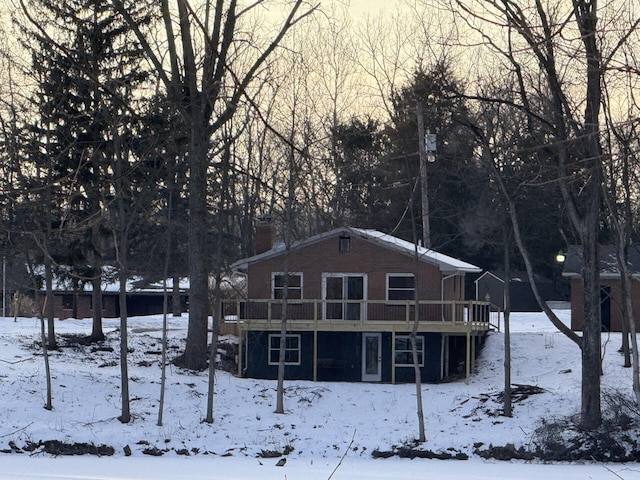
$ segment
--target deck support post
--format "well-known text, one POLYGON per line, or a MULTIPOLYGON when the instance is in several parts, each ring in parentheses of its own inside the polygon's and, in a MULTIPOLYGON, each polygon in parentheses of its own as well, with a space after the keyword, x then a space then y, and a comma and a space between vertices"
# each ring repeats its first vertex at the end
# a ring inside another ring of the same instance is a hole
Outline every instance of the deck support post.
POLYGON ((470 378, 471 358, 471 334, 470 330, 468 330, 466 336, 466 374, 465 383, 469 385, 470 378))
POLYGON ((396 369, 395 358, 395 338, 396 334, 395 330, 392 331, 391 348, 391 383, 395 385, 395 373, 396 369))
POLYGON ((446 338, 446 334, 442 333, 440 337, 441 341, 440 349, 440 381, 444 379, 445 377, 445 371, 446 367, 445 360, 446 356, 445 352, 446 338))
POLYGON ((238 377, 242 377, 242 357, 243 353, 242 349, 243 335, 243 331, 239 324, 237 325, 238 329, 238 337, 239 335, 238 344, 238 377))
POLYGON ((317 348, 318 332, 317 328, 314 328, 313 335, 313 381, 317 381, 317 353, 318 349, 317 348))
POLYGON ((471 373, 475 372, 476 354, 475 354, 477 338, 478 338, 475 334, 472 338, 471 349, 471 373))

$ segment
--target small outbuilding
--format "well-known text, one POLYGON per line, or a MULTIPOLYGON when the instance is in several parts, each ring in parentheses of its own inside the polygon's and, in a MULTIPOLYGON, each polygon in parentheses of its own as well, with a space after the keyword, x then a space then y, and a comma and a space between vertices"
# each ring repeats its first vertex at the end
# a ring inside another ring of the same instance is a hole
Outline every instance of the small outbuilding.
MULTIPOLYGON (((67 286, 64 282, 59 283, 55 282, 52 301, 54 306, 54 317, 61 319, 72 318, 91 318, 93 314, 93 302, 92 287, 90 283, 85 283, 75 290, 67 286)), ((126 299, 128 316, 137 316, 159 314, 163 312, 164 293, 161 283, 150 283, 142 284, 139 278, 128 281, 126 299)), ((120 316, 119 297, 119 283, 105 280, 102 290, 102 318, 114 318, 120 316)), ((184 279, 179 286, 179 292, 180 310, 184 312, 188 307, 188 280, 184 279)), ((173 298, 172 293, 173 283, 172 279, 168 279, 169 294, 168 299, 168 309, 171 313, 173 306, 173 298)), ((46 292, 42 290, 42 299, 46 302, 46 292)))
MULTIPOLYGON (((526 272, 517 271, 510 273, 509 287, 510 295, 510 303, 511 311, 518 312, 525 312, 542 311, 536 299, 526 272)), ((507 274, 503 271, 486 271, 474 281, 476 293, 476 299, 489 301, 504 311, 505 305, 505 292, 506 280, 507 274)), ((535 275, 536 286, 543 301, 558 300, 555 286, 552 280, 535 275)))

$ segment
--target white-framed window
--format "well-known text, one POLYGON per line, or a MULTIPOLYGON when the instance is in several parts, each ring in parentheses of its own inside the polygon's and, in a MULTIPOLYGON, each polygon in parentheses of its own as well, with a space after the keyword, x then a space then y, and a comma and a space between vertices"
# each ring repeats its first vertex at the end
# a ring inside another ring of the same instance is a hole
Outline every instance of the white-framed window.
MULTIPOLYGON (((303 275, 299 272, 290 272, 288 275, 288 284, 287 288, 289 300, 295 300, 302 299, 303 285, 303 275)), ((281 272, 272 272, 272 299, 283 299, 284 297, 285 273, 281 272)))
MULTIPOLYGON (((300 334, 287 334, 285 338, 285 365, 301 365, 301 338, 300 334)), ((281 338, 280 334, 269 334, 268 339, 268 365, 279 365, 280 340, 281 338)))
POLYGON ((387 300, 391 301, 414 300, 415 298, 415 277, 413 274, 405 273, 399 273, 397 274, 387 274, 387 300))
MULTIPOLYGON (((395 367, 413 367, 413 356, 411 342, 411 337, 408 335, 397 335, 395 338, 395 367)), ((420 367, 424 367, 424 337, 418 336, 416 338, 416 343, 418 359, 418 363, 420 367)))
POLYGON ((323 316, 327 320, 358 320, 366 318, 366 308, 367 278, 367 274, 349 273, 330 273, 324 272, 322 276, 323 316))

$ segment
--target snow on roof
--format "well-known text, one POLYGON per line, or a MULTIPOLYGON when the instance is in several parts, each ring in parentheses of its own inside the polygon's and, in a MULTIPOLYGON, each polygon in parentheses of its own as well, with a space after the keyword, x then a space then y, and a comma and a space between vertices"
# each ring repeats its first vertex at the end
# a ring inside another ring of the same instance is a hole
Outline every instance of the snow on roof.
MULTIPOLYGON (((163 293, 163 285, 162 281, 151 283, 141 286, 142 277, 132 277, 127 280, 126 292, 131 293, 163 293)), ((120 286, 118 278, 103 279, 101 290, 105 293, 118 293, 120 286)), ((58 282, 54 280, 53 291, 71 291, 72 288, 69 282, 61 281, 58 282)), ((180 291, 184 292, 189 290, 189 278, 181 278, 179 284, 180 291)), ((82 282, 80 292, 91 292, 93 289, 91 282, 82 282)), ((167 281, 167 288, 170 292, 173 287, 173 279, 169 278, 167 281)))
MULTIPOLYGON (((126 291, 130 293, 161 293, 163 290, 163 284, 162 280, 155 282, 147 282, 140 276, 132 276, 127 279, 126 291)), ((103 271, 101 289, 103 293, 119 293, 120 283, 116 268, 111 266, 104 266, 103 271)), ((59 292, 71 292, 73 288, 71 277, 71 270, 63 267, 58 267, 59 271, 66 271, 64 275, 54 273, 53 280, 53 290, 59 292)), ((79 282, 79 291, 88 293, 93 290, 91 282, 87 280, 79 282)), ((179 287, 180 291, 185 292, 189 290, 190 283, 187 277, 181 277, 179 281, 179 287)), ((38 264, 35 269, 36 274, 44 277, 44 266, 38 264)), ((168 291, 173 289, 173 278, 168 278, 166 282, 168 291)))
MULTIPOLYGON (((359 236, 364 239, 407 255, 414 255, 416 246, 412 243, 376 230, 350 227, 343 227, 313 236, 301 241, 295 242, 291 245, 292 249, 308 246, 341 233, 348 233, 359 236)), ((424 247, 417 246, 420 261, 437 265, 443 273, 470 273, 481 272, 482 268, 424 247)), ((233 264, 232 268, 245 271, 249 264, 279 255, 284 251, 284 245, 278 244, 268 251, 239 261, 233 264)))
MULTIPOLYGON (((481 268, 471 264, 455 258, 418 245, 418 254, 421 260, 437 264, 441 271, 480 272, 481 268)), ((413 255, 415 254, 415 245, 412 243, 393 236, 374 230, 353 228, 352 230, 359 232, 366 238, 368 236, 374 239, 379 243, 413 255)))
MULTIPOLYGON (((616 252, 617 252, 616 246, 612 245, 599 245, 599 254, 600 277, 612 279, 619 278, 620 276, 616 252)), ((570 245, 567 251, 563 267, 563 276, 571 278, 580 278, 582 275, 582 245, 570 245)), ((628 267, 631 274, 636 278, 640 278, 640 245, 633 245, 629 248, 628 255, 628 267)))

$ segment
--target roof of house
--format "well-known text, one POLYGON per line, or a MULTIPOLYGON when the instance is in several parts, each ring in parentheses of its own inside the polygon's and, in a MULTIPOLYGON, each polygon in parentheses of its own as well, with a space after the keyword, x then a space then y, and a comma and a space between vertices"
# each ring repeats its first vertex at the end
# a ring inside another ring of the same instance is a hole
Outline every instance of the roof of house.
MULTIPOLYGON (((289 249, 296 249, 306 247, 331 237, 343 234, 357 235, 359 237, 383 247, 411 256, 415 255, 415 244, 375 230, 350 227, 342 227, 316 235, 300 241, 294 242, 289 249)), ((482 268, 424 247, 418 246, 418 253, 420 261, 437 265, 443 273, 474 273, 481 272, 482 268)), ((249 264, 272 258, 284 253, 285 247, 281 244, 263 253, 235 262, 231 267, 236 270, 246 270, 249 264)))
MULTIPOLYGON (((140 276, 132 276, 127 278, 126 288, 126 292, 139 294, 162 293, 164 289, 163 281, 150 282, 146 281, 140 276)), ((71 279, 73 275, 71 268, 58 265, 57 272, 53 277, 53 292, 74 292, 73 284, 71 279)), ((101 287, 102 292, 106 294, 115 294, 119 293, 120 285, 117 269, 112 266, 104 266, 102 270, 103 271, 101 287)), ((87 293, 92 292, 93 286, 90 281, 85 280, 79 283, 79 293, 87 293)), ((179 290, 182 292, 188 292, 190 284, 189 278, 181 277, 179 280, 179 290)), ((43 264, 35 266, 35 273, 44 278, 45 272, 43 264)), ((173 289, 173 278, 168 278, 166 281, 168 291, 173 289)))
MULTIPOLYGON (((150 283, 143 282, 141 277, 127 278, 126 292, 130 294, 162 294, 164 290, 164 286, 162 281, 150 283)), ((115 294, 119 293, 120 285, 118 279, 111 278, 103 279, 101 289, 104 294, 115 294)), ((72 292, 73 289, 69 281, 60 280, 54 278, 53 290, 56 292, 72 292)), ((179 287, 181 293, 189 292, 189 278, 180 278, 179 287)), ((85 293, 92 292, 93 286, 91 282, 82 282, 80 286, 80 292, 85 293)), ((166 287, 169 292, 173 289, 173 278, 167 278, 166 287)))
MULTIPOLYGON (((617 259, 617 247, 613 245, 600 245, 599 250, 600 278, 619 278, 620 276, 617 259)), ((571 245, 566 253, 562 276, 572 278, 580 278, 582 275, 582 246, 578 245, 571 245)), ((640 277, 640 245, 634 245, 630 247, 628 254, 628 263, 630 272, 634 276, 640 277)))

